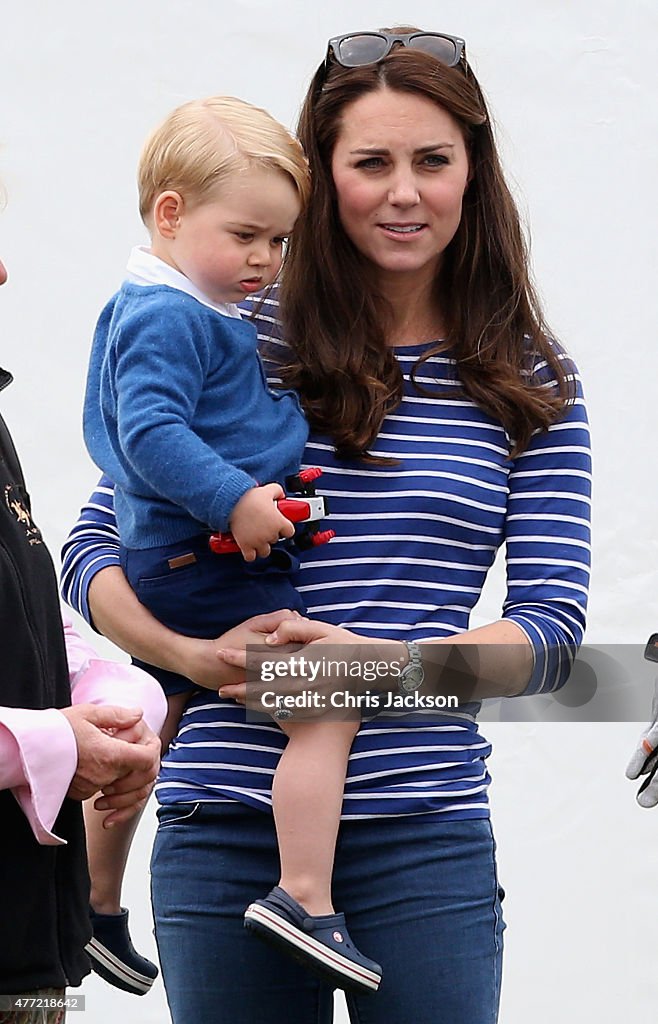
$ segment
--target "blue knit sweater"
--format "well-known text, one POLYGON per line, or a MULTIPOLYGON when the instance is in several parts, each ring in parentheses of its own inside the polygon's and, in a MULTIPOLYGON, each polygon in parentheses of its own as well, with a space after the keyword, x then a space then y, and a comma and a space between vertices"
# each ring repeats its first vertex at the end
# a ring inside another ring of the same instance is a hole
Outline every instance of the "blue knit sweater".
POLYGON ((307 426, 294 392, 269 390, 258 353, 256 329, 248 322, 224 316, 186 293, 164 285, 146 286, 125 283, 100 314, 93 341, 84 408, 84 438, 92 458, 116 483, 116 514, 123 545, 140 549, 174 543, 207 528, 226 531, 233 508, 242 495, 257 483, 279 481, 298 470, 307 436, 307 426))

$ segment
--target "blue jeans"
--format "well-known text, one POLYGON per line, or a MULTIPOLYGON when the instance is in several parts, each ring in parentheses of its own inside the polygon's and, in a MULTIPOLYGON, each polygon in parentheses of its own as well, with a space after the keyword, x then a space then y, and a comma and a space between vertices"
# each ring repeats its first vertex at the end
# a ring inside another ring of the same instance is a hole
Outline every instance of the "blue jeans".
MULTIPOLYGON (((495 845, 488 819, 446 822, 437 815, 342 822, 336 853, 333 890, 335 909, 345 911, 351 935, 360 950, 383 966, 383 981, 377 994, 346 997, 352 1024, 496 1024, 499 1000, 504 926, 495 863, 495 845)), ((243 913, 251 900, 264 896, 278 879, 279 863, 272 816, 238 803, 212 804, 171 804, 158 810, 160 822, 152 856, 152 893, 157 943, 173 1024, 329 1024, 334 1017, 331 989, 275 949, 254 938, 243 928, 243 913)))

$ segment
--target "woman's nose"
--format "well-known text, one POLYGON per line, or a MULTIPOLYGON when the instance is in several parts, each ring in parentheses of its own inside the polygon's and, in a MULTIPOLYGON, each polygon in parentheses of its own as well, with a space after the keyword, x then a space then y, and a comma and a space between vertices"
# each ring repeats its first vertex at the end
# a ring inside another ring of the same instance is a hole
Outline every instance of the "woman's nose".
POLYGON ((419 202, 419 193, 416 181, 414 177, 411 173, 399 173, 389 187, 388 200, 391 205, 400 206, 412 206, 419 202))

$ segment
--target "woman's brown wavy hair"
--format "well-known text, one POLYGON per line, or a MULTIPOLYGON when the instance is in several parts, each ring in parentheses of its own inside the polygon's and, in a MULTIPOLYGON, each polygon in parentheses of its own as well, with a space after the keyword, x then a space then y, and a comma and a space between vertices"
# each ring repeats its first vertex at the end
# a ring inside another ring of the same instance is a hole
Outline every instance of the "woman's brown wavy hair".
POLYGON ((339 457, 373 459, 368 453, 386 415, 396 408, 402 398, 402 377, 397 359, 386 343, 392 313, 384 296, 377 291, 371 267, 345 234, 338 215, 336 194, 331 172, 332 154, 348 105, 365 94, 384 88, 426 97, 447 111, 458 123, 466 143, 471 173, 459 228, 445 252, 435 286, 446 329, 445 339, 430 347, 416 364, 415 371, 432 355, 449 347, 455 355, 464 394, 503 425, 512 439, 512 456, 525 449, 534 430, 547 428, 560 414, 571 395, 570 380, 551 341, 529 275, 527 250, 517 210, 500 166, 485 100, 468 65, 449 68, 417 49, 397 48, 378 64, 346 69, 331 60, 316 71, 300 115, 297 133, 308 157, 312 175, 312 195, 295 228, 286 259, 281 288, 281 306, 285 335, 294 355, 282 374, 286 385, 297 388, 312 428, 332 436, 339 457), (528 375, 533 351, 548 363, 556 385, 543 388, 528 375))

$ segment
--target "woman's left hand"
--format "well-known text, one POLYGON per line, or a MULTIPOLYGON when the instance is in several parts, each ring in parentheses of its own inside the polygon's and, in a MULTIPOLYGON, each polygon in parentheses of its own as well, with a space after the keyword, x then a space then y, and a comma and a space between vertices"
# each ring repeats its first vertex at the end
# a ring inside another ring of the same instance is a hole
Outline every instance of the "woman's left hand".
MULTIPOLYGON (((300 617, 281 622, 276 629, 264 638, 263 645, 256 651, 226 647, 217 652, 219 658, 228 664, 246 670, 254 681, 222 686, 219 692, 221 697, 230 698, 261 711, 260 698, 266 689, 276 689, 276 694, 282 696, 299 694, 303 689, 318 694, 318 700, 325 708, 327 696, 339 688, 357 694, 375 688, 372 678, 366 679, 358 667, 375 663, 384 665, 399 660, 399 642, 361 636, 347 629, 319 621, 300 617), (324 658, 328 655, 327 647, 338 648, 331 651, 332 658, 354 665, 353 675, 339 677, 322 671, 324 658), (290 674, 285 673, 286 663, 290 664, 290 674)), ((316 717, 307 712, 304 717, 316 717)))

